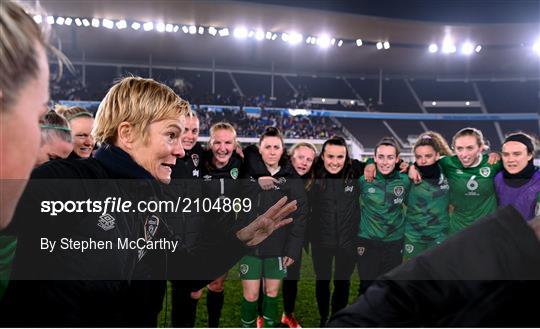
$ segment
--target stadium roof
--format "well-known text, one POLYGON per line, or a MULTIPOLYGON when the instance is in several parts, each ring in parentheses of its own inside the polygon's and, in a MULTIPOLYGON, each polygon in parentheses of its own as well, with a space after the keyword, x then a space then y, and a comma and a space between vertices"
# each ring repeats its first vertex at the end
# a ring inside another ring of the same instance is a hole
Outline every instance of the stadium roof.
MULTIPOLYGON (((540 36, 540 20, 522 23, 446 23, 367 16, 344 12, 305 8, 308 2, 294 2, 295 7, 262 3, 234 1, 137 1, 41 0, 41 6, 51 15, 134 20, 142 22, 148 21, 203 26, 229 27, 244 26, 249 29, 261 29, 274 32, 299 32, 305 36, 326 33, 338 39, 353 41, 359 38, 368 42, 389 41, 392 47, 388 50, 378 51, 373 45, 357 47, 352 44, 324 49, 304 44, 293 47, 281 42, 245 40, 173 33, 144 32, 127 29, 123 31, 87 28, 59 27, 55 29, 62 42, 62 47, 74 61, 82 57, 83 50, 87 61, 117 61, 146 63, 151 55, 153 64, 189 65, 210 67, 214 58, 216 66, 261 69, 270 69, 272 61, 276 71, 330 72, 356 74, 376 73, 380 67, 387 73, 418 75, 426 74, 435 75, 540 76, 540 57, 531 52, 530 43, 540 36), (460 42, 470 40, 482 46, 482 51, 471 56, 429 54, 426 47, 431 43, 440 43, 447 34, 460 42)), ((523 1, 512 1, 518 5, 523 1)), ((506 3, 503 8, 511 8, 506 3)))
POLYGON ((398 1, 394 0, 353 0, 314 1, 298 0, 294 1, 282 0, 239 0, 260 3, 321 10, 391 18, 448 23, 533 23, 539 21, 540 13, 540 1, 536 0, 419 0, 398 1))

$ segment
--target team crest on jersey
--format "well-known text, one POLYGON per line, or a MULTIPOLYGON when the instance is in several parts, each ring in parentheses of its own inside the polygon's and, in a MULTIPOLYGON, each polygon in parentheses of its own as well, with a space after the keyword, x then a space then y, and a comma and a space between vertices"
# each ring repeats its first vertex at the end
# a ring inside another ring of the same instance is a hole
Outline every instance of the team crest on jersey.
POLYGON ((375 193, 375 188, 371 187, 368 189, 368 193, 372 194, 375 193))
POLYGON ((357 252, 359 256, 362 256, 365 252, 365 247, 357 247, 357 252))
POLYGON ((113 229, 115 226, 115 218, 111 215, 107 213, 105 213, 99 216, 98 224, 97 225, 105 231, 107 231, 113 229))
MULTIPOLYGON (((155 215, 150 215, 146 220, 144 224, 144 231, 145 239, 146 241, 150 241, 154 239, 156 233, 159 226, 159 219, 160 218, 155 215)), ((143 258, 147 251, 147 249, 139 249, 138 252, 138 260, 141 260, 143 258)))
POLYGON ((411 244, 405 244, 405 251, 410 254, 411 253, 413 252, 414 248, 415 247, 411 244))
POLYGON ((199 171, 198 169, 194 169, 192 172, 192 176, 195 177, 199 177, 199 171))
POLYGON ((354 186, 345 186, 344 192, 353 192, 354 188, 354 186))
POLYGON ((402 186, 396 186, 394 189, 394 195, 398 197, 402 195, 404 191, 404 187, 402 186))
POLYGON ((483 167, 481 168, 480 169, 480 174, 484 177, 488 178, 491 172, 491 169, 488 167, 483 167))
POLYGON ((238 178, 238 174, 239 174, 238 168, 234 168, 230 170, 230 174, 233 179, 237 179, 238 178))
POLYGON ((199 161, 200 159, 198 154, 192 154, 191 157, 193 163, 195 167, 198 167, 199 161))
POLYGON ((278 180, 278 184, 285 184, 286 182, 286 178, 284 177, 280 177, 278 180))
POLYGON ((150 215, 146 220, 144 226, 145 240, 148 241, 153 240, 154 237, 159 225, 160 220, 158 219, 160 218, 155 215, 150 215))
POLYGON ((241 274, 246 275, 249 270, 249 265, 245 264, 241 264, 239 269, 240 269, 241 274))
POLYGON ((456 172, 456 174, 463 174, 463 171, 461 169, 457 169, 456 172))
POLYGON ((211 175, 204 175, 203 178, 204 181, 210 181, 212 177, 211 175))

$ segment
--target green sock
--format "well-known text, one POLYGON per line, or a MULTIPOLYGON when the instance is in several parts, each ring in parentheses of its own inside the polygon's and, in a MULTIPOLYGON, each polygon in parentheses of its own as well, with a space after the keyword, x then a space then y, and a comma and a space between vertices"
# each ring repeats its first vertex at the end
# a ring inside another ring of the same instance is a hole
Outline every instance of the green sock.
POLYGON ((278 302, 277 297, 272 297, 265 295, 264 294, 263 301, 263 312, 264 324, 264 328, 271 328, 275 327, 278 314, 278 302))
POLYGON ((251 302, 247 301, 244 297, 242 300, 241 309, 241 324, 242 328, 252 328, 256 327, 257 307, 257 301, 251 302))

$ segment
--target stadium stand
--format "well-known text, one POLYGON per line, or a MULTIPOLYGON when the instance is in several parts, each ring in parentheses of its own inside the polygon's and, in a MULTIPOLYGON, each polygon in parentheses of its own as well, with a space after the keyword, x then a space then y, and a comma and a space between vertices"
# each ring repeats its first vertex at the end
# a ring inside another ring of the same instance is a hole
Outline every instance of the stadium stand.
MULTIPOLYGON (((153 69, 152 77, 167 84, 183 97, 197 105, 253 106, 262 107, 282 106, 292 108, 323 109, 333 111, 351 111, 420 113, 421 109, 404 79, 385 79, 382 84, 382 104, 378 104, 378 81, 373 79, 347 79, 354 91, 341 78, 301 77, 285 77, 278 75, 274 77, 274 98, 270 97, 271 75, 239 73, 232 74, 244 96, 241 96, 234 84, 229 73, 215 72, 215 94, 212 94, 212 72, 204 71, 153 69), (355 94, 360 95, 366 106, 352 105, 346 102, 335 104, 310 104, 307 99, 314 97, 355 98, 355 94), (285 79, 292 83, 297 93, 289 85, 285 79)), ((540 88, 536 81, 483 82, 462 82, 413 79, 410 84, 420 101, 477 101, 473 84, 477 84, 488 113, 537 112, 540 107, 538 95, 540 88)), ((65 73, 59 81, 54 81, 51 86, 53 100, 100 100, 117 76, 134 75, 148 76, 149 72, 144 68, 117 68, 105 66, 94 66, 86 72, 87 85, 83 86, 80 73, 80 66, 75 66, 75 72, 65 73)), ((387 120, 385 124, 379 120, 337 119, 344 126, 364 145, 372 145, 384 136, 393 136, 404 142, 403 147, 408 147, 409 140, 423 131, 422 125, 417 121, 399 120, 387 120)), ((429 121, 424 123, 427 128, 438 131, 448 138, 465 125, 480 128, 493 148, 500 148, 500 137, 493 122, 429 121)), ((266 124, 288 129, 287 119, 271 113, 267 120, 260 121, 232 112, 225 115, 225 119, 238 125, 239 136, 255 137, 266 124)), ((318 118, 310 118, 309 124, 304 125, 306 118, 295 120, 292 132, 286 132, 288 138, 325 138, 335 133, 343 133, 332 123, 323 122, 318 118), (320 123, 323 128, 316 128, 320 123)), ((507 121, 500 124, 502 134, 522 129, 537 135, 538 129, 534 122, 520 121, 507 121)), ((427 113, 483 113, 479 106, 448 107, 426 106, 427 113)), ((209 125, 223 118, 221 114, 209 113, 209 125)), ((57 68, 52 64, 51 69, 55 73, 57 68)), ((200 115, 203 110, 199 108, 200 115)))
POLYGON ((461 82, 441 82, 430 80, 418 80, 412 80, 411 84, 418 95, 422 100, 456 101, 477 100, 471 83, 461 82))
POLYGON ((508 81, 478 82, 478 87, 483 97, 489 112, 503 113, 522 112, 540 113, 540 81, 536 81, 508 81))

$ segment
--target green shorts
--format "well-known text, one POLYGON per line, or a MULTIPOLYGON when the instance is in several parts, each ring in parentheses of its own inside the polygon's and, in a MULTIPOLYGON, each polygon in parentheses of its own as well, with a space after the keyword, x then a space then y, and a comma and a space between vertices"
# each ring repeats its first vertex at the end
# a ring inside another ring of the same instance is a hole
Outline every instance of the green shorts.
POLYGON ((415 257, 427 250, 439 245, 445 240, 446 236, 444 235, 433 240, 428 242, 424 241, 413 241, 405 237, 403 251, 403 257, 405 261, 415 257))
POLYGON ((283 266, 283 257, 278 257, 262 258, 255 256, 245 256, 240 260, 239 265, 240 279, 245 280, 257 280, 261 278, 276 279, 281 279, 285 278, 287 274, 287 270, 285 266, 283 266))

